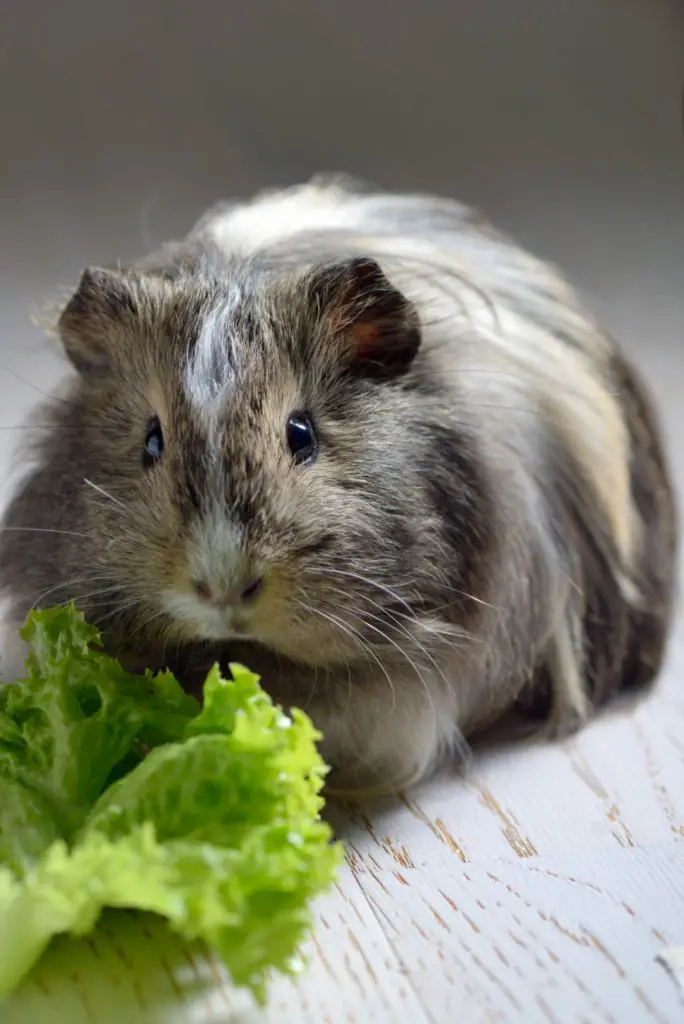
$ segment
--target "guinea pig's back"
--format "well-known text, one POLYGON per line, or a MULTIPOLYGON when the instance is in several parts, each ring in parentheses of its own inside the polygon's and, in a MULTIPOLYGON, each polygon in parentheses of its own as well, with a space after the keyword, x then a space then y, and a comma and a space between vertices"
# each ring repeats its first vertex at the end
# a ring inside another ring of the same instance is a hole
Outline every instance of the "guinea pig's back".
POLYGON ((414 276, 421 265, 426 269, 418 287, 428 290, 418 297, 419 304, 425 303, 431 281, 444 299, 444 277, 455 276, 463 287, 457 301, 461 307, 468 301, 467 291, 473 292, 469 315, 491 320, 491 300, 499 306, 498 314, 506 311, 527 321, 528 327, 536 324, 547 338, 550 331, 572 345, 596 353, 610 348, 600 336, 591 337, 587 330, 586 312, 579 308, 573 289, 546 263, 517 246, 467 206, 450 199, 418 194, 396 194, 380 192, 341 176, 318 176, 307 184, 260 194, 248 202, 224 202, 209 210, 198 223, 190 237, 207 241, 226 255, 257 257, 264 255, 295 262, 337 257, 341 253, 370 252, 388 266, 393 275, 414 276))

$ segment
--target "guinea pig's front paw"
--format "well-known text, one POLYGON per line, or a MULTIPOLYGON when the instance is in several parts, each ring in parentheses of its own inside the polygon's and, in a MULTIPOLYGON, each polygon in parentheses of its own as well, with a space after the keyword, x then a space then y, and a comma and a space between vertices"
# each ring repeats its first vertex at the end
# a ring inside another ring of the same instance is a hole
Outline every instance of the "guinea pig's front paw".
POLYGON ((546 741, 560 741, 570 737, 580 730, 589 717, 590 709, 589 702, 585 699, 578 703, 555 697, 548 718, 541 724, 537 734, 540 739, 546 741))
POLYGON ((399 788, 375 775, 355 771, 343 770, 332 767, 326 779, 325 790, 326 797, 345 801, 351 804, 364 802, 383 797, 395 795, 399 792, 399 788))
POLYGON ((326 795, 352 803, 358 803, 381 798, 396 796, 408 789, 423 776, 424 771, 418 768, 412 769, 403 764, 370 765, 364 762, 346 761, 343 767, 338 767, 333 763, 329 762, 331 769, 326 779, 325 789, 326 795))

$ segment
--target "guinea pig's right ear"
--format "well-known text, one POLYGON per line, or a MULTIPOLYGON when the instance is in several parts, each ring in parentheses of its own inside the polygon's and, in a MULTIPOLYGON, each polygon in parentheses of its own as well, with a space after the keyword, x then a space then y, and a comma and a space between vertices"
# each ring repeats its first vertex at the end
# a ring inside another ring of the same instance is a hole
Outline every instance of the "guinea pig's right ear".
POLYGON ((90 268, 83 272, 79 285, 62 312, 58 324, 59 332, 67 355, 77 371, 85 377, 94 378, 105 378, 112 368, 117 338, 125 324, 137 315, 136 303, 131 284, 121 272, 90 268))
POLYGON ((409 300, 391 284, 376 261, 366 257, 356 257, 319 267, 310 281, 310 294, 316 313, 323 318, 331 329, 334 351, 341 362, 353 373, 381 380, 396 378, 408 371, 418 351, 421 341, 420 325, 417 311, 409 300))

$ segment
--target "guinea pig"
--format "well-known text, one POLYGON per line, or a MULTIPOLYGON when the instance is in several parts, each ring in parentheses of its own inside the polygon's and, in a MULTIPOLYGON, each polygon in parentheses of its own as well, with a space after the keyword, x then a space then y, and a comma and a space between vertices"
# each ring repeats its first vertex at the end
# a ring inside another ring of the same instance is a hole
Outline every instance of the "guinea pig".
MULTIPOLYGON (((40 414, 21 484, 5 513, 0 542, 0 583, 7 606, 6 635, 11 639, 31 608, 73 600, 102 631, 106 648, 132 667, 176 666, 189 684, 215 658, 252 667, 279 703, 305 708, 324 735, 322 748, 344 790, 398 789, 412 784, 462 748, 466 737, 516 706, 544 719, 551 734, 565 734, 618 691, 651 682, 663 659, 672 612, 677 521, 657 416, 640 379, 611 338, 595 324, 558 271, 524 251, 457 202, 427 196, 386 194, 344 179, 318 177, 309 184, 217 206, 185 238, 125 269, 87 269, 59 316, 58 335, 75 372, 40 414)), ((5 679, 20 670, 10 656, 5 679)))

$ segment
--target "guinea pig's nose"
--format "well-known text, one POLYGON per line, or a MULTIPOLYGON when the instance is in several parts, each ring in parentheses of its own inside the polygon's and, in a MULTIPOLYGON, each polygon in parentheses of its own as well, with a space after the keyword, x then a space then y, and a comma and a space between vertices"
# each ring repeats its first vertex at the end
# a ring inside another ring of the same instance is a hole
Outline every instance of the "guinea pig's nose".
POLYGON ((262 591, 264 582, 262 577, 254 577, 234 587, 224 589, 219 586, 213 585, 203 579, 196 579, 192 581, 195 592, 200 599, 221 608, 251 603, 255 601, 262 591))
POLYGON ((196 594, 201 600, 209 602, 213 600, 213 593, 209 584, 205 580, 192 579, 192 585, 196 594))

